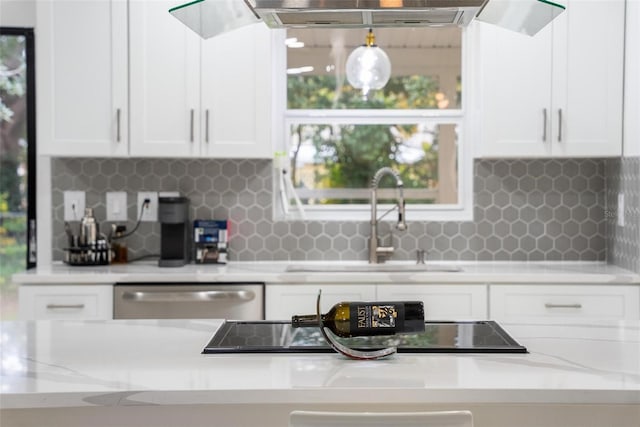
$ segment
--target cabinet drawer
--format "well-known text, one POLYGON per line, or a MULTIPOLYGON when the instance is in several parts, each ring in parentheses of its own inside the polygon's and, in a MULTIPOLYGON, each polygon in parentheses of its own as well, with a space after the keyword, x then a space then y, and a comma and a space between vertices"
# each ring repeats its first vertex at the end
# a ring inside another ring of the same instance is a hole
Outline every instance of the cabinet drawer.
POLYGON ((20 286, 19 293, 19 308, 20 318, 26 320, 73 319, 84 319, 101 320, 113 318, 112 285, 75 285, 53 286, 27 286, 20 286))
POLYGON ((397 285, 377 285, 377 300, 382 301, 422 301, 425 308, 425 320, 456 320, 487 319, 487 296, 486 285, 458 285, 454 284, 448 285, 397 285))
POLYGON ((321 309, 324 314, 336 303, 344 301, 375 301, 376 297, 375 285, 344 285, 310 284, 298 285, 294 284, 280 285, 271 285, 267 284, 265 294, 265 319, 270 320, 290 320, 292 315, 301 314, 315 314, 318 289, 322 290, 321 309))
POLYGON ((639 288, 635 286, 609 286, 573 285, 569 286, 559 285, 491 285, 490 290, 490 313, 492 318, 498 320, 547 319, 554 322, 560 319, 583 320, 596 320, 600 319, 621 320, 637 320, 640 316, 640 309, 639 288))

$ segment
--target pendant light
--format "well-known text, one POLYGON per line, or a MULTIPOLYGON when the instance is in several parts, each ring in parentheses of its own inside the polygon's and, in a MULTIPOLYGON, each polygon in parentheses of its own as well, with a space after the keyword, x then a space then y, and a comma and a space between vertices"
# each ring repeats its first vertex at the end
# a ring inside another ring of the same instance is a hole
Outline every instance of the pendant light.
POLYGON ((349 56, 346 63, 346 73, 348 81, 354 88, 362 90, 363 98, 366 99, 370 90, 375 90, 383 88, 389 80, 391 73, 391 64, 389 58, 385 52, 375 44, 375 37, 371 28, 369 29, 365 44, 355 49, 349 56))

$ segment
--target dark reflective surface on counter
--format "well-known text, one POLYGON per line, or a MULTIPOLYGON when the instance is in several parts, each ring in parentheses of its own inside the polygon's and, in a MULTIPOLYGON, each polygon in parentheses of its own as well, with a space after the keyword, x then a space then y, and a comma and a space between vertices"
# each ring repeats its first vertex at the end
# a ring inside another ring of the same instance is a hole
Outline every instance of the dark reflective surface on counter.
MULTIPOLYGON (((342 343, 351 348, 367 350, 396 346, 399 352, 418 353, 433 352, 526 353, 526 348, 520 345, 512 338, 494 321, 465 321, 463 322, 425 322, 425 331, 418 334, 404 334, 400 335, 345 338, 338 338, 342 343)), ((218 330, 204 349, 202 353, 254 353, 283 352, 287 353, 306 352, 334 352, 327 344, 318 328, 306 328, 292 329, 290 322, 256 321, 252 322, 242 321, 227 321, 218 330)))

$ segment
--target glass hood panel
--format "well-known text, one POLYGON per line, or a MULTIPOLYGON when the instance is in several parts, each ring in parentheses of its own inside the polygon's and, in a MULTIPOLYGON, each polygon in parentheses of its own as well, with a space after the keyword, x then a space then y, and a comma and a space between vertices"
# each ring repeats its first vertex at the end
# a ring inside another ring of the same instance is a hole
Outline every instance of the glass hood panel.
MULTIPOLYGON (((263 20, 269 27, 276 28, 290 26, 304 28, 315 26, 313 19, 307 23, 309 17, 324 13, 335 15, 335 22, 330 23, 322 21, 320 26, 342 28, 367 26, 372 27, 382 26, 397 27, 426 26, 432 25, 433 16, 440 13, 440 9, 431 7, 420 11, 430 18, 420 23, 414 20, 399 19, 381 24, 374 19, 365 23, 354 24, 346 20, 354 10, 327 8, 327 0, 315 0, 321 6, 310 7, 311 0, 264 0, 258 5, 252 5, 242 0, 195 0, 169 9, 170 13, 202 37, 206 39, 263 20), (287 23, 282 21, 289 11, 298 17, 306 17, 307 21, 287 23), (275 4, 280 8, 270 9, 258 6, 264 4, 268 5, 275 4), (284 16, 273 18, 275 12, 284 16)), ((488 0, 476 18, 481 21, 491 23, 511 30, 533 36, 561 13, 566 7, 547 0, 488 0)), ((464 10, 469 18, 462 21, 454 20, 458 25, 468 23, 476 13, 477 8, 456 7, 454 15, 458 17, 464 10)), ((410 13, 417 16, 418 10, 402 6, 393 10, 394 14, 410 13)), ((372 3, 364 0, 333 0, 359 5, 372 3)), ((389 9, 374 8, 364 14, 390 13, 389 9)), ((451 8, 444 8, 444 12, 452 12, 451 8)), ((414 0, 421 4, 428 0, 414 0)), ((436 25, 443 25, 437 20, 436 25)))
POLYGON ((169 10, 171 14, 195 32, 205 39, 248 25, 258 22, 259 20, 247 5, 242 0, 198 0, 177 6, 169 10))
POLYGON ((489 0, 476 18, 480 21, 489 23, 518 32, 532 36, 543 28, 557 16, 565 10, 564 6, 545 0, 489 0))

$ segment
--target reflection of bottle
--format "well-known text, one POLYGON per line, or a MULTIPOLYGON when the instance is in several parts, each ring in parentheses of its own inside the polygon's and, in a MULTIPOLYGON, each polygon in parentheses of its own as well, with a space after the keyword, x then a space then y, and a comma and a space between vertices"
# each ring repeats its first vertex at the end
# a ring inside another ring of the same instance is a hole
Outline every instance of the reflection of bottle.
MULTIPOLYGON (((423 303, 419 301, 403 302, 342 302, 335 305, 326 314, 322 315, 322 325, 338 336, 345 337, 379 335, 393 335, 397 333, 412 333, 423 332, 425 328, 423 303)), ((316 315, 292 316, 292 327, 318 327, 319 323, 316 315)))
POLYGON ((123 241, 116 241, 116 239, 120 239, 123 237, 126 230, 126 226, 122 225, 118 225, 112 224, 112 228, 114 236, 111 244, 112 256, 111 263, 128 263, 128 251, 126 243, 123 241))
POLYGON ((37 251, 36 228, 36 224, 34 218, 29 221, 29 233, 28 256, 28 263, 35 264, 37 260, 37 251))

